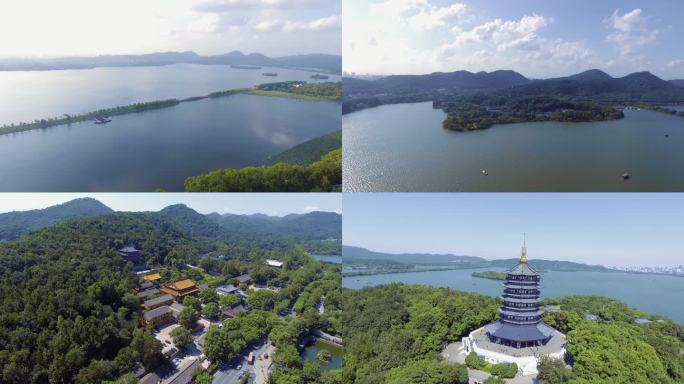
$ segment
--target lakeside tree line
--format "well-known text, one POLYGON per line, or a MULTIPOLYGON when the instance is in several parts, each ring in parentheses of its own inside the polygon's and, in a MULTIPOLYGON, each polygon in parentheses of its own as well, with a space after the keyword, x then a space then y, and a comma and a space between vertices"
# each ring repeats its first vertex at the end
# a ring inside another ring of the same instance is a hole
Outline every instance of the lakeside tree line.
POLYGON ((318 161, 307 166, 279 163, 272 166, 258 167, 247 167, 239 169, 223 169, 211 172, 205 175, 195 176, 186 179, 185 188, 187 192, 323 192, 340 191, 342 183, 342 150, 338 149, 327 154, 318 161))

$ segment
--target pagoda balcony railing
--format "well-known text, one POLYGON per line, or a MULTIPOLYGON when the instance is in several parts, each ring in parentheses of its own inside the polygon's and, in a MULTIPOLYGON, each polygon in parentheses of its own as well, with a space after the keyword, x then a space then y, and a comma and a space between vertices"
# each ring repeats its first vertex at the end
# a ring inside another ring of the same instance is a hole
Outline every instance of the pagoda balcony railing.
POLYGON ((503 295, 499 297, 502 301, 506 302, 517 303, 515 302, 526 303, 530 303, 532 302, 540 304, 542 301, 542 299, 538 297, 534 297, 524 298, 519 299, 512 297, 503 295))
POLYGON ((539 291, 539 285, 526 285, 512 284, 504 283, 504 289, 520 289, 535 290, 539 291))
POLYGON ((510 280, 506 280, 505 282, 504 280, 504 285, 510 285, 529 286, 538 286, 540 282, 536 281, 524 281, 510 280))
POLYGON ((507 309, 501 308, 499 308, 499 313, 506 316, 530 317, 537 317, 541 316, 544 312, 540 310, 534 311, 523 312, 515 311, 511 311, 507 309))
POLYGON ((531 295, 539 295, 541 290, 537 289, 517 289, 505 288, 504 291, 505 294, 522 295, 520 296, 531 295))
POLYGON ((506 319, 502 317, 500 320, 503 322, 511 324, 520 325, 533 325, 537 324, 541 322, 541 317, 539 320, 531 321, 518 321, 506 319))
POLYGON ((504 307, 499 309, 499 313, 514 316, 524 317, 537 316, 541 316, 542 313, 539 309, 535 310, 529 310, 525 311, 504 307))
POLYGON ((505 301, 509 299, 511 299, 523 301, 535 301, 539 299, 539 295, 526 295, 528 296, 521 295, 517 295, 505 294, 500 298, 505 301))
POLYGON ((523 278, 517 278, 518 275, 513 275, 507 274, 506 279, 507 280, 513 281, 528 282, 539 282, 541 278, 537 277, 534 277, 526 276, 523 278))
POLYGON ((540 306, 539 305, 521 306, 515 306, 504 304, 503 307, 514 311, 526 312, 535 311, 539 310, 540 306))

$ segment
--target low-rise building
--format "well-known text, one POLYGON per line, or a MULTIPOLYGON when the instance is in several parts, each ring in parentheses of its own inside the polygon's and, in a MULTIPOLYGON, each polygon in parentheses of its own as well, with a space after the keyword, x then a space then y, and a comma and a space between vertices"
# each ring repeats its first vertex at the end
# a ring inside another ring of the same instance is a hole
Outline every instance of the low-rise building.
POLYGON ((225 308, 221 311, 224 318, 233 318, 237 316, 241 313, 246 313, 250 311, 243 305, 241 304, 235 304, 225 308))
POLYGON ((152 282, 148 281, 143 281, 140 285, 138 289, 139 291, 143 291, 154 287, 154 285, 152 282))
POLYGON ((143 278, 146 282, 147 281, 155 283, 159 282, 161 279, 161 277, 159 273, 157 272, 153 273, 152 273, 144 275, 143 278))
POLYGON ((278 260, 268 259, 267 258, 266 262, 268 266, 280 268, 282 267, 284 263, 278 260))
POLYGON ((185 308, 185 306, 177 302, 173 302, 170 306, 171 309, 173 313, 173 317, 177 319, 179 315, 185 308))
POLYGON ((144 262, 141 251, 137 249, 133 246, 126 246, 119 249, 118 250, 119 255, 129 262, 133 263, 135 267, 143 266, 144 262))
POLYGON ((239 289, 237 287, 231 284, 227 285, 219 286, 216 290, 217 294, 222 295, 227 295, 236 293, 239 289))
POLYGON ((143 320, 145 324, 151 326, 155 327, 169 323, 174 320, 173 314, 169 306, 165 305, 148 311, 143 314, 143 320))
POLYGON ((174 298, 170 295, 166 294, 146 301, 143 304, 145 308, 149 310, 157 308, 163 306, 167 306, 173 303, 174 302, 174 298))
POLYGON ((139 298, 144 300, 148 300, 159 294, 159 290, 155 288, 151 288, 137 293, 139 298))
POLYGON ((249 283, 251 280, 251 278, 249 274, 242 274, 244 275, 237 276, 236 279, 238 282, 239 283, 249 283))
POLYGON ((178 302, 185 296, 197 294, 200 290, 194 282, 190 279, 185 279, 166 284, 159 290, 174 297, 178 302))

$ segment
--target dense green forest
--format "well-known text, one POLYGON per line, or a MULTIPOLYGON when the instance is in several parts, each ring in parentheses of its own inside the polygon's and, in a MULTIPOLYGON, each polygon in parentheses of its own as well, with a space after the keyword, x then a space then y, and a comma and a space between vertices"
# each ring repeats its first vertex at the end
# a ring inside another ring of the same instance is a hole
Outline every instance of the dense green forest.
POLYGON ((342 99, 342 82, 332 83, 333 82, 316 83, 309 83, 302 81, 287 81, 285 82, 269 83, 259 85, 249 92, 258 95, 273 96, 286 96, 291 95, 323 100, 338 101, 342 99))
POLYGON ((489 279, 496 280, 505 280, 507 275, 505 272, 488 271, 485 271, 481 272, 472 272, 471 274, 473 277, 489 279))
POLYGON ((2 383, 68 383, 74 380, 78 383, 89 383, 88 372, 100 365, 106 365, 109 372, 124 373, 137 361, 141 361, 149 370, 161 364, 161 344, 146 331, 138 328, 140 313, 139 301, 134 292, 136 282, 130 268, 118 254, 115 249, 125 244, 135 244, 159 263, 170 264, 181 254, 185 255, 187 251, 199 252, 202 248, 200 244, 184 235, 180 229, 150 215, 134 214, 114 214, 105 216, 74 221, 46 228, 15 241, 0 245, 0 294, 3 298, 0 310, 0 356, 2 383))
POLYGON ((4 241, 17 239, 23 234, 66 220, 74 218, 94 216, 113 212, 111 209, 96 200, 88 198, 76 199, 66 203, 42 209, 18 212, 11 212, 0 214, 0 241, 4 241))
POLYGON ((240 169, 223 169, 211 172, 205 175, 195 176, 186 179, 185 188, 187 192, 326 192, 339 191, 342 183, 342 150, 338 149, 329 153, 318 161, 308 166, 294 165, 280 163, 266 167, 248 167, 240 169))
POLYGON ((444 383, 467 383, 467 374, 464 375, 465 366, 450 366, 440 361, 438 355, 447 343, 456 341, 471 331, 495 318, 498 304, 496 299, 479 294, 458 292, 446 289, 412 285, 391 284, 345 292, 342 320, 343 336, 345 340, 345 358, 343 372, 345 382, 371 384, 376 383, 401 384, 437 383, 445 377, 451 378, 444 383), (417 372, 408 376, 403 375, 410 371, 417 372))
MULTIPOLYGON (((497 315, 498 299, 481 295, 425 286, 390 284, 358 290, 345 290, 342 323, 345 346, 344 379, 350 383, 398 383, 407 384, 430 383, 464 383, 463 366, 442 362, 438 355, 448 343, 457 341, 467 333, 493 320, 497 315)), ((565 362, 549 359, 542 361, 539 367, 539 384, 630 383, 680 383, 684 381, 684 327, 667 319, 630 308, 620 301, 601 297, 572 297, 546 299, 543 304, 560 306, 560 311, 544 314, 544 320, 568 336, 571 369, 567 368, 565 362), (647 317, 654 321, 648 324, 638 325, 633 321, 640 317, 647 317), (587 313, 595 314, 598 318, 596 322, 584 319, 587 313)), ((498 383, 500 378, 510 377, 512 367, 500 365, 485 367, 485 363, 472 356, 465 361, 475 368, 496 372, 499 378, 490 380, 498 383)))
POLYGON ((342 130, 337 130, 319 137, 312 139, 287 150, 271 157, 271 160, 275 163, 284 163, 298 165, 309 165, 321 159, 326 154, 342 147, 342 130))
POLYGON ((568 348, 573 360, 573 368, 571 373, 559 365, 548 364, 540 368, 540 384, 573 383, 680 383, 684 382, 684 356, 681 352, 684 348, 684 326, 675 323, 668 319, 633 309, 618 300, 592 296, 572 296, 556 299, 545 299, 545 305, 560 305, 562 311, 557 313, 548 313, 544 315, 545 321, 568 335, 568 348), (635 318, 646 317, 652 319, 652 323, 639 325, 634 323, 635 318), (596 315, 599 321, 594 322, 584 318, 589 313, 596 315))
MULTIPOLYGON (((116 250, 125 245, 132 245, 141 250, 146 266, 161 267, 162 281, 190 278, 207 288, 199 296, 206 316, 214 316, 220 300, 212 288, 228 283, 239 284, 233 278, 248 272, 254 282, 281 288, 277 293, 266 291, 250 295, 246 303, 256 311, 229 321, 218 336, 207 337, 208 355, 218 363, 240 348, 251 344, 265 333, 274 332, 283 348, 280 354, 285 361, 293 357, 289 345, 298 345, 313 327, 337 333, 341 308, 340 283, 340 265, 321 264, 296 245, 287 249, 260 247, 245 243, 228 244, 222 241, 227 231, 204 216, 182 206, 172 206, 159 213, 114 213, 103 216, 73 220, 41 229, 17 240, 0 244, 0 293, 3 298, 0 310, 0 383, 97 383, 122 376, 121 382, 135 382, 127 375, 139 361, 149 371, 167 363, 161 352, 162 344, 140 325, 140 302, 135 292, 138 279, 116 250), (278 319, 276 313, 293 305, 304 314, 296 321, 278 319), (284 261, 284 268, 276 269, 264 265, 267 257, 284 261), (321 315, 314 307, 322 295, 326 298, 326 313, 321 315), (235 329, 239 329, 240 339, 234 338, 235 329), (222 348, 227 341, 232 349, 222 348), (188 268, 188 263, 200 268, 188 268), (300 332, 293 338, 294 330, 300 332)), ((304 367, 301 363, 282 366, 277 372, 299 378, 304 367)), ((180 316, 180 323, 190 328, 197 316, 185 311, 180 316)), ((180 332, 175 332, 174 338, 188 338, 180 332)), ((325 375, 319 374, 314 380, 293 382, 315 382, 325 375)), ((187 307, 195 308, 189 299, 187 307)))
POLYGON ((495 124, 504 124, 537 121, 581 122, 611 120, 623 118, 624 114, 620 109, 604 106, 588 100, 581 101, 547 96, 506 97, 499 95, 491 95, 478 94, 474 95, 436 99, 433 107, 442 109, 448 114, 443 123, 445 129, 460 131, 466 131, 484 129, 488 128, 495 124))

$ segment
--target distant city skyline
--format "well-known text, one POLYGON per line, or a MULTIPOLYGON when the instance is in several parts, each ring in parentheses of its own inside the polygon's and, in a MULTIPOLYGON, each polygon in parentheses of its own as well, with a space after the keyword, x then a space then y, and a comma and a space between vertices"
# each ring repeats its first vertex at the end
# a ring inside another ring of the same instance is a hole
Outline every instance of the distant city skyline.
POLYGON ((283 216, 294 213, 301 214, 316 211, 324 211, 341 213, 341 196, 337 194, 313 193, 215 193, 208 194, 195 193, 3 193, 0 202, 0 213, 41 209, 70 201, 77 198, 92 197, 116 211, 158 211, 167 206, 175 204, 184 204, 198 212, 204 214, 212 213, 253 214, 259 213, 274 216, 283 216))
POLYGON ((29 58, 106 55, 113 54, 137 54, 173 51, 194 51, 201 55, 223 54, 235 50, 251 53, 257 52, 270 56, 278 56, 313 53, 341 54, 341 7, 339 1, 291 0, 71 0, 54 1, 34 0, 4 0, 0 5, 0 36, 4 36, 0 44, 0 58, 29 58))
POLYGON ((513 69, 530 78, 558 77, 596 68, 618 77, 634 72, 647 70, 666 79, 684 79, 684 52, 681 48, 680 36, 684 35, 684 28, 679 17, 684 13, 684 3, 674 0, 651 2, 640 0, 571 1, 525 0, 504 2, 493 0, 347 0, 343 12, 344 23, 343 38, 344 72, 362 74, 421 74, 439 71, 468 70, 474 72, 513 69))
POLYGON ((427 253, 478 256, 489 260, 519 257, 523 234, 526 234, 529 259, 565 260, 582 263, 610 266, 660 266, 669 267, 683 265, 681 235, 684 231, 684 197, 680 194, 600 194, 530 193, 526 194, 476 193, 443 194, 439 193, 375 194, 348 194, 344 196, 343 244, 386 253, 427 253))

